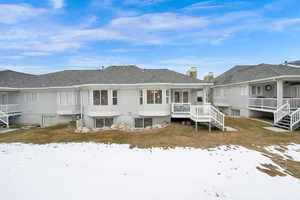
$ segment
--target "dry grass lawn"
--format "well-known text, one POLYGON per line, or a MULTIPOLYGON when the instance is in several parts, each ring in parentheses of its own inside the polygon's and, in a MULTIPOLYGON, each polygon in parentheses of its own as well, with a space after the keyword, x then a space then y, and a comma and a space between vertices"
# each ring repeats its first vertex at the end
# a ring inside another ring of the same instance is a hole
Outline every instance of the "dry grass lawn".
MULTIPOLYGON (((168 128, 152 130, 141 132, 126 132, 114 130, 104 131, 96 133, 82 134, 74 133, 73 129, 67 127, 67 125, 60 125, 43 129, 39 128, 24 130, 20 130, 4 134, 0 134, 0 143, 9 143, 16 142, 40 144, 67 142, 92 142, 105 143, 128 144, 132 147, 144 148, 161 147, 165 148, 182 147, 211 148, 223 145, 237 145, 256 150, 261 152, 272 159, 276 163, 286 170, 286 172, 300 179, 300 163, 292 160, 287 161, 277 155, 267 152, 263 147, 273 145, 286 145, 292 143, 300 144, 300 131, 292 132, 280 133, 272 132, 262 128, 270 125, 259 121, 242 118, 226 118, 226 125, 234 128, 238 130, 237 132, 223 132, 218 130, 214 130, 209 133, 207 127, 201 127, 197 133, 192 126, 185 126, 178 124, 171 124, 168 128)), ((259 170, 272 175, 282 175, 274 166, 264 166, 267 170, 259 170)))

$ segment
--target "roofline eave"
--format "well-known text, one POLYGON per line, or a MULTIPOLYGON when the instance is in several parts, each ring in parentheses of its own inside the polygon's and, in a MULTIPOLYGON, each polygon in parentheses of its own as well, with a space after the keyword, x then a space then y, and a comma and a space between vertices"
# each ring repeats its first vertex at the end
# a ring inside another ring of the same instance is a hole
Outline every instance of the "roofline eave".
POLYGON ((183 87, 187 86, 188 87, 210 86, 213 86, 213 83, 205 82, 203 83, 149 83, 129 84, 84 84, 80 85, 64 86, 44 87, 34 87, 22 88, 4 87, 0 87, 0 90, 9 90, 13 91, 22 90, 32 90, 51 89, 72 89, 77 88, 77 89, 85 87, 105 86, 110 87, 114 87, 118 86, 123 87, 131 87, 150 86, 169 86, 173 87, 174 86, 183 87))
POLYGON ((248 81, 244 81, 235 83, 224 84, 220 85, 214 85, 213 88, 220 87, 222 87, 234 85, 239 85, 251 83, 265 82, 268 81, 275 81, 279 79, 296 78, 300 78, 300 75, 280 75, 282 76, 277 76, 261 79, 257 79, 248 81))

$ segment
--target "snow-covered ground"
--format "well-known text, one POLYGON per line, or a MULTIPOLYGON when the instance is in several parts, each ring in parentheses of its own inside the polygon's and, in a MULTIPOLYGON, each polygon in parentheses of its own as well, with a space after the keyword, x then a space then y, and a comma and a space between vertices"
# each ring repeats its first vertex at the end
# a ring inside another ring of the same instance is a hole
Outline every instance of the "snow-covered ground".
MULTIPOLYGON (((265 200, 300 199, 300 180, 288 175, 284 177, 270 177, 255 168, 261 164, 271 164, 278 166, 259 152, 236 146, 226 147, 221 147, 211 150, 179 148, 168 150, 157 148, 151 149, 129 149, 128 145, 109 145, 89 143, 71 143, 67 144, 32 145, 28 144, 0 144, 0 199, 11 200, 52 200, 63 199, 79 200, 86 199, 91 200, 95 199, 114 200, 119 199, 142 200, 187 200, 191 199, 204 200, 216 199, 245 200, 261 199, 265 200)), ((300 145, 294 145, 289 148, 291 152, 295 149, 300 149, 300 145)), ((289 155, 298 155, 300 152, 296 152, 289 155)))

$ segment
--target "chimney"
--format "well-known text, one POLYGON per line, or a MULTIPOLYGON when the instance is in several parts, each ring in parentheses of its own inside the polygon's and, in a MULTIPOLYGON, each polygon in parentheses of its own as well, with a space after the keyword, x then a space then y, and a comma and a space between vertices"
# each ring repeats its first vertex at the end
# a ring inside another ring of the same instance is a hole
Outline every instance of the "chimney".
POLYGON ((208 72, 204 77, 204 81, 213 81, 214 79, 214 77, 213 72, 208 72))
POLYGON ((189 67, 187 71, 187 74, 189 77, 197 79, 197 67, 189 67))

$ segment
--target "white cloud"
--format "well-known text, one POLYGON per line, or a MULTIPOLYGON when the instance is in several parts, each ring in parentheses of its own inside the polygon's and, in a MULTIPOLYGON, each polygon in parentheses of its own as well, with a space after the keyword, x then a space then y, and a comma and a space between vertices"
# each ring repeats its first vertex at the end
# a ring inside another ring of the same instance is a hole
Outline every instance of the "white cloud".
POLYGON ((272 26, 273 29, 277 31, 284 31, 286 27, 287 28, 289 26, 297 24, 300 24, 300 18, 293 18, 291 19, 281 19, 275 22, 274 25, 275 26, 272 26))
POLYGON ((204 2, 200 2, 192 4, 184 8, 184 9, 189 10, 197 10, 210 9, 223 8, 226 6, 224 5, 212 4, 212 1, 202 1, 204 2))
POLYGON ((110 26, 113 28, 125 28, 125 27, 129 29, 133 28, 135 29, 158 30, 170 30, 190 28, 201 27, 205 26, 209 24, 209 22, 206 18, 189 16, 173 13, 156 13, 154 14, 147 14, 139 16, 133 17, 127 17, 119 18, 115 19, 110 22, 110 26))
POLYGON ((47 66, 36 66, 18 65, 1 65, 0 63, 0 71, 3 70, 11 70, 20 72, 36 74, 40 74, 47 73, 51 72, 56 71, 55 69, 47 66))
POLYGON ((64 0, 49 0, 50 2, 50 3, 54 9, 60 9, 64 7, 64 0))
POLYGON ((102 56, 104 57, 98 56, 88 56, 83 55, 79 56, 75 56, 70 58, 67 65, 74 68, 75 69, 94 68, 100 68, 103 66, 118 65, 122 65, 131 64, 126 59, 115 56, 102 56))
POLYGON ((232 59, 230 60, 226 59, 210 58, 191 57, 182 57, 180 58, 173 58, 160 61, 160 63, 164 64, 173 65, 179 65, 184 66, 188 65, 203 66, 217 65, 232 64, 236 64, 241 63, 241 61, 236 59, 232 59))
POLYGON ((19 59, 23 58, 23 56, 13 55, 14 56, 8 55, 10 56, 0 56, 0 59, 5 59, 3 60, 7 59, 11 59, 16 60, 14 59, 19 59))
POLYGON ((166 2, 170 0, 125 0, 125 2, 124 3, 128 5, 134 5, 143 6, 147 6, 156 4, 166 2))
POLYGON ((21 53, 21 55, 28 56, 45 56, 51 54, 48 52, 34 51, 32 52, 25 52, 21 53))
POLYGON ((14 24, 19 22, 24 21, 29 19, 40 15, 46 13, 46 9, 39 8, 35 8, 27 4, 0 4, 0 25, 1 23, 6 24, 14 24))

